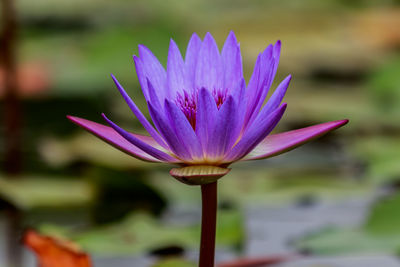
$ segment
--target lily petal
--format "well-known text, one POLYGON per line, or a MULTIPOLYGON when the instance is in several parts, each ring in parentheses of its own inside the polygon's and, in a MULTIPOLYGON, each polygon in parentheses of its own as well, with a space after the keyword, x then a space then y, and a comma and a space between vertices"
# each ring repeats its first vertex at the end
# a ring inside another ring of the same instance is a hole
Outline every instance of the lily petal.
POLYGON ((260 54, 257 60, 254 72, 249 84, 247 92, 249 96, 248 111, 246 117, 245 124, 245 128, 248 128, 256 118, 268 93, 274 79, 278 65, 279 61, 281 43, 278 40, 274 46, 270 45, 260 54), (252 78, 256 73, 258 67, 259 71, 259 75, 252 78))
POLYGON ((128 105, 136 117, 140 122, 146 130, 160 145, 166 149, 168 149, 168 147, 165 143, 162 138, 146 118, 140 110, 121 85, 115 77, 115 76, 111 74, 111 76, 118 89, 120 93, 123 97, 125 101, 128 105))
POLYGON ((161 161, 170 162, 174 162, 175 160, 173 157, 164 152, 163 152, 141 140, 123 129, 109 119, 107 118, 105 114, 102 114, 102 116, 112 128, 128 141, 135 146, 139 148, 148 154, 160 160, 161 161))
POLYGON ((319 124, 304 128, 281 133, 268 136, 259 144, 247 155, 242 159, 243 161, 247 160, 251 160, 262 159, 278 155, 284 153, 304 144, 309 142, 315 139, 348 123, 348 120, 339 120, 330 122, 319 124))
POLYGON ((272 60, 264 58, 267 57, 272 57, 272 52, 273 48, 270 44, 257 58, 255 65, 254 70, 246 90, 246 96, 248 101, 247 105, 247 109, 244 124, 244 128, 247 129, 258 113, 262 103, 263 103, 266 96, 268 94, 269 88, 264 85, 265 76, 266 76, 265 70, 268 69, 272 70, 273 64, 272 60), (267 62, 263 61, 267 60, 267 62))
POLYGON ((217 159, 223 156, 229 147, 228 146, 232 144, 233 135, 236 127, 237 118, 236 115, 236 109, 235 111, 236 104, 232 96, 229 96, 227 100, 223 104, 220 108, 217 113, 217 117, 215 118, 216 122, 214 130, 208 141, 208 145, 206 157, 213 159, 217 159))
POLYGON ((215 126, 215 122, 214 118, 216 118, 218 113, 217 106, 213 97, 207 89, 203 88, 199 90, 197 106, 196 123, 196 128, 195 130, 199 140, 203 148, 203 152, 207 150, 206 146, 215 126))
POLYGON ((230 90, 235 89, 234 87, 239 80, 243 78, 243 72, 242 59, 240 51, 240 46, 237 40, 233 31, 232 30, 227 38, 221 53, 223 63, 224 73, 224 88, 230 90))
POLYGON ((141 87, 147 100, 149 101, 148 94, 147 80, 148 78, 156 90, 160 102, 162 103, 166 96, 166 87, 167 83, 166 76, 166 72, 164 68, 158 60, 154 55, 148 48, 143 45, 139 45, 139 58, 134 56, 135 65, 141 87))
POLYGON ((286 93, 288 87, 291 80, 291 75, 290 75, 284 79, 278 86, 266 104, 263 108, 264 109, 266 109, 266 112, 269 113, 276 109, 279 106, 283 99, 286 93))
POLYGON ((190 153, 186 147, 182 144, 182 140, 178 138, 168 119, 149 102, 148 101, 149 112, 152 119, 156 127, 163 137, 168 144, 173 153, 177 156, 182 159, 188 160, 188 161, 192 159, 190 153))
POLYGON ((197 159, 202 158, 202 148, 200 143, 191 125, 188 120, 180 109, 174 104, 167 100, 165 100, 165 111, 167 112, 170 123, 175 130, 176 135, 181 142, 187 149, 190 153, 193 159, 199 158, 197 159))
POLYGON ((219 53, 218 47, 214 39, 210 33, 207 33, 205 37, 199 52, 198 57, 195 74, 195 87, 198 89, 203 88, 203 87, 211 91, 214 90, 221 89, 223 85, 223 75, 222 62, 221 57, 219 53))
POLYGON ((286 103, 285 103, 273 112, 269 114, 265 114, 261 111, 259 115, 256 119, 254 123, 244 134, 240 141, 233 148, 230 152, 225 159, 226 162, 236 161, 242 158, 261 142, 275 127, 282 117, 284 112, 286 108, 286 103))
MULTIPOLYGON (((69 120, 108 143, 118 149, 136 158, 147 161, 152 162, 161 162, 160 160, 153 157, 137 147, 133 145, 120 135, 114 130, 110 127, 92 121, 77 117, 73 116, 66 116, 69 120)), ((156 141, 152 138, 148 136, 145 136, 131 133, 132 135, 151 146, 160 147, 156 141)))
MULTIPOLYGON (((235 130, 233 135, 236 139, 239 136, 243 128, 243 123, 245 118, 246 112, 247 103, 246 92, 246 84, 244 79, 243 79, 236 85, 236 89, 232 92, 232 95, 235 101, 237 106, 236 108, 237 112, 236 111, 237 121, 237 126, 235 130)), ((234 144, 233 142, 231 146, 234 144)))
POLYGON ((195 88, 195 83, 194 85, 196 67, 198 59, 198 55, 202 42, 198 35, 194 32, 188 44, 186 52, 185 59, 186 73, 188 77, 188 79, 191 83, 191 89, 195 88))
POLYGON ((170 45, 168 54, 167 69, 168 94, 171 99, 176 97, 177 92, 181 92, 184 90, 189 90, 190 85, 189 84, 184 61, 182 57, 178 47, 175 42, 171 38, 170 45))
POLYGON ((156 90, 152 84, 151 84, 150 80, 147 79, 147 83, 149 95, 149 102, 158 110, 163 110, 163 108, 159 99, 158 98, 156 91, 156 90))
POLYGON ((280 58, 281 46, 281 41, 279 40, 278 39, 274 46, 273 53, 274 60, 275 62, 273 74, 273 77, 275 77, 279 63, 280 58))

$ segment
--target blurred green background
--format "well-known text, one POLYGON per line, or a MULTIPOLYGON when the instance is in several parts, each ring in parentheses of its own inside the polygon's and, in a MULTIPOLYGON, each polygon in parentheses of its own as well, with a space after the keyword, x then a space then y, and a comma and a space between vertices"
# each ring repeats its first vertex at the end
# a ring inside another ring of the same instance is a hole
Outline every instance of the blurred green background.
MULTIPOLYGON (((241 45, 246 81, 250 78, 257 55, 269 44, 279 39, 283 43, 280 63, 273 87, 290 73, 293 77, 285 99, 289 107, 276 132, 303 127, 326 121, 348 118, 351 122, 343 128, 292 152, 269 160, 234 164, 232 172, 219 183, 220 210, 217 243, 220 251, 228 251, 226 258, 258 254, 249 249, 252 214, 245 211, 250 207, 312 206, 321 203, 342 203, 349 199, 369 202, 360 223, 349 226, 319 225, 291 240, 291 251, 307 251, 315 255, 339 256, 350 253, 383 253, 393 255, 400 253, 400 69, 400 1, 287 0, 255 1, 230 0, 212 1, 191 0, 185 1, 139 0, 135 1, 75 0, 17 0, 16 7, 18 18, 18 68, 22 121, 22 167, 18 175, 0 174, 0 203, 4 232, 8 234, 6 210, 17 210, 21 227, 34 227, 45 233, 70 238, 97 258, 156 257, 155 263, 169 254, 180 255, 196 250, 199 239, 200 189, 181 184, 168 175, 169 166, 141 162, 116 150, 70 123, 64 116, 70 114, 101 122, 101 111, 111 115, 113 119, 128 129, 144 132, 112 83, 110 72, 117 77, 143 111, 147 110, 137 79, 132 58, 139 43, 149 47, 165 67, 170 37, 174 39, 183 53, 192 33, 196 32, 202 37, 210 31, 221 48, 230 30, 234 31, 241 45)), ((0 105, 4 108, 4 68, 0 67, 0 105)), ((5 145, 0 145, 1 155, 5 155, 5 145)), ((6 126, 3 120, 0 126, 3 133, 6 126)), ((3 156, 0 163, 4 166, 6 160, 3 156)), ((1 134, 1 143, 7 142, 1 134)))

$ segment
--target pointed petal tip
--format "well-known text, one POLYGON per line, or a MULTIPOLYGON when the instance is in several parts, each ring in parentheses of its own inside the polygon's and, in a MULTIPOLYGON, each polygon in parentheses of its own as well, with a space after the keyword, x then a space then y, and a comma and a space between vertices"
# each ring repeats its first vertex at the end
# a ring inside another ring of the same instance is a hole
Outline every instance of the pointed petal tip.
POLYGON ((143 57, 144 52, 145 53, 149 53, 152 54, 151 50, 149 48, 142 44, 139 44, 138 47, 139 57, 143 57))
POLYGON ((227 39, 231 39, 236 43, 237 43, 237 39, 233 30, 231 30, 228 35, 227 39))
POLYGON ((212 34, 210 32, 206 32, 205 36, 206 37, 204 38, 209 37, 213 38, 212 34))
POLYGON ((207 32, 205 35, 203 42, 205 43, 209 43, 209 45, 211 44, 216 46, 217 47, 218 47, 216 42, 214 38, 210 32, 207 32))
POLYGON ((281 41, 279 40, 278 39, 273 48, 273 54, 274 58, 279 59, 281 50, 281 41))
POLYGON ((349 119, 345 119, 341 120, 333 121, 333 123, 334 123, 338 126, 336 127, 340 127, 346 125, 349 121, 349 119))
POLYGON ((136 70, 138 70, 138 66, 139 68, 141 62, 140 58, 136 55, 135 54, 131 57, 133 57, 133 59, 135 66, 136 70))
POLYGON ((283 89, 286 91, 289 84, 290 83, 292 79, 292 75, 290 73, 288 76, 284 78, 284 79, 281 83, 286 89, 283 89))
POLYGON ((113 81, 117 86, 118 88, 119 86, 118 87, 119 83, 116 77, 112 74, 110 74, 111 77, 113 81))
POLYGON ((79 126, 85 127, 84 126, 84 122, 87 120, 79 117, 78 117, 70 115, 66 115, 66 118, 75 124, 79 126))
POLYGON ((173 45, 177 46, 175 41, 172 39, 174 38, 170 38, 170 48, 172 44, 173 45))
POLYGON ((198 39, 196 40, 201 42, 201 38, 199 36, 195 31, 191 36, 190 40, 193 40, 198 39))
POLYGON ((108 122, 109 121, 111 120, 109 119, 108 118, 105 114, 106 113, 101 113, 101 115, 103 118, 104 119, 108 122))
POLYGON ((79 125, 78 120, 79 122, 79 118, 71 115, 66 115, 66 118, 73 123, 79 125))

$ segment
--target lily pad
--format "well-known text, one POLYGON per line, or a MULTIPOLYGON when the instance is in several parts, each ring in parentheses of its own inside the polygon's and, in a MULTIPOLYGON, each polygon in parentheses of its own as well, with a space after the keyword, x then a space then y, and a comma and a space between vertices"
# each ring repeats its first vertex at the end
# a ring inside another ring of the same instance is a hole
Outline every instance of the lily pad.
POLYGON ((400 206, 400 193, 383 198, 379 201, 373 206, 370 214, 364 227, 365 230, 370 233, 376 235, 380 235, 392 237, 394 235, 400 236, 400 214, 399 210, 400 206))
POLYGON ((170 258, 161 261, 152 266, 153 267, 196 267, 197 265, 197 264, 187 261, 183 259, 177 258, 170 258))
POLYGON ((386 235, 375 235, 359 229, 334 229, 330 228, 316 233, 295 242, 295 246, 300 250, 305 251, 309 251, 315 254, 327 254, 332 255, 345 254, 347 255, 361 253, 383 253, 392 254, 397 252, 400 245, 400 234, 386 235))
POLYGON ((95 191, 91 184, 82 179, 76 179, 68 177, 49 177, 25 176, 12 179, 13 178, 0 177, 0 193, 1 197, 20 209, 25 210, 44 207, 45 208, 57 208, 88 205, 93 201, 95 195, 95 191))
MULTIPOLYGON (((74 233, 63 227, 54 225, 44 225, 41 229, 43 233, 62 236, 71 238, 86 250, 92 254, 109 255, 127 255, 147 253, 164 247, 175 246, 186 248, 197 249, 200 236, 200 225, 169 225, 163 224, 150 215, 143 213, 137 213, 129 216, 121 222, 102 227, 94 228, 85 232, 78 233, 74 233)), ((241 217, 239 212, 231 210, 221 210, 218 215, 217 232, 216 240, 217 246, 230 247, 238 247, 242 241, 244 236, 241 217)))
POLYGON ((301 250, 310 251, 319 254, 340 254, 363 253, 384 253, 393 254, 399 252, 400 244, 400 215, 398 211, 400 204, 400 194, 396 194, 379 201, 372 208, 370 215, 365 224, 359 228, 348 229, 344 228, 328 228, 310 235, 295 242, 295 246, 301 250))

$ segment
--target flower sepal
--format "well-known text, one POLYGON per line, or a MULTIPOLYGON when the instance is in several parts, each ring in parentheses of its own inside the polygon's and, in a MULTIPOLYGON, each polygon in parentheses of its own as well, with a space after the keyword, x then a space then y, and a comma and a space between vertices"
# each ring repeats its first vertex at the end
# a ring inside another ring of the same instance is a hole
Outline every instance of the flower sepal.
POLYGON ((229 173, 230 169, 222 167, 209 165, 193 165, 191 166, 187 166, 178 168, 174 168, 170 170, 170 175, 177 179, 179 181, 188 185, 202 185, 215 182, 216 181, 224 176, 229 173))

